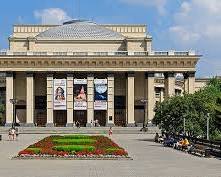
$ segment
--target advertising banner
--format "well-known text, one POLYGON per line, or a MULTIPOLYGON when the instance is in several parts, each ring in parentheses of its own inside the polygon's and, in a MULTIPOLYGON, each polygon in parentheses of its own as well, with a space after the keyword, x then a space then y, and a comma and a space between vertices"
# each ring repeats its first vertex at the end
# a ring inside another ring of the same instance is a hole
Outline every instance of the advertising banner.
POLYGON ((66 110, 67 105, 65 104, 67 104, 66 95, 66 79, 54 79, 53 92, 53 100, 54 110, 66 110))
POLYGON ((94 82, 94 110, 107 110, 107 79, 95 79, 94 82))
POLYGON ((74 79, 74 110, 87 110, 87 79, 74 79))

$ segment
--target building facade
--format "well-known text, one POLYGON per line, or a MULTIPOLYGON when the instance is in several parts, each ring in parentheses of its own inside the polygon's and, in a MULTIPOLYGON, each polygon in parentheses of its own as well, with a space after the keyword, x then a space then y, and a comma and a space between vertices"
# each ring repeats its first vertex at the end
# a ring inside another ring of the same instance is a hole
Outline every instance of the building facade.
POLYGON ((5 76, 5 86, 2 86, 5 91, 6 116, 5 121, 6 126, 11 125, 13 121, 13 109, 16 115, 16 121, 25 126, 72 126, 74 122, 79 121, 82 126, 89 126, 93 121, 97 120, 101 126, 133 126, 136 124, 146 124, 152 120, 154 116, 154 108, 156 103, 176 94, 182 94, 183 92, 194 93, 195 89, 195 67, 200 56, 191 51, 182 52, 178 51, 154 51, 152 48, 152 38, 148 33, 146 25, 99 25, 89 21, 73 20, 60 25, 14 25, 13 29, 13 33, 9 38, 9 50, 0 51, 0 72, 5 76), (9 100, 13 98, 17 100, 14 110, 9 100), (178 73, 184 77, 179 81, 176 76, 178 73))

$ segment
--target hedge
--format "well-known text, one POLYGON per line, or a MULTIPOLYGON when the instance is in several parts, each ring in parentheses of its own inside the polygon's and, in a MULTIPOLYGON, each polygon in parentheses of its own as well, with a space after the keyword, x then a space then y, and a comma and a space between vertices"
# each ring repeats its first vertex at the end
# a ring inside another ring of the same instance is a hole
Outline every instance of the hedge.
POLYGON ((92 144, 96 142, 96 140, 90 139, 54 139, 53 142, 57 145, 88 145, 92 144))
POLYGON ((66 145, 62 146, 55 146, 51 149, 59 151, 71 152, 75 151, 73 152, 83 151, 81 150, 94 151, 95 149, 95 147, 93 146, 79 145, 66 145))

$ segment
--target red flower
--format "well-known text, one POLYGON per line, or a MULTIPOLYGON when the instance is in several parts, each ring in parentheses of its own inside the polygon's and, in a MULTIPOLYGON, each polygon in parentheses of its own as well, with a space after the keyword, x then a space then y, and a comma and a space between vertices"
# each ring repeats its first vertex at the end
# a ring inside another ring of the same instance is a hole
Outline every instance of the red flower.
POLYGON ((34 155, 34 152, 30 150, 25 150, 27 149, 21 151, 17 154, 20 156, 21 155, 34 155))

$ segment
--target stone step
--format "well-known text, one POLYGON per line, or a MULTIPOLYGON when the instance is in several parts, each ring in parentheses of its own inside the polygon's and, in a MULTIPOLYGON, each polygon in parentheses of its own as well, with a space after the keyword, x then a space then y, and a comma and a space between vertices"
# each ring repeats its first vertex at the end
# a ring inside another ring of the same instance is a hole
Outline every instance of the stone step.
MULTIPOLYGON (((67 127, 18 127, 19 129, 19 133, 22 134, 71 134, 75 133, 82 134, 107 134, 109 129, 108 127, 90 127, 92 128, 84 127, 79 128, 67 127)), ((148 131, 146 132, 140 131, 141 127, 113 127, 112 129, 114 134, 153 134, 157 132, 159 133, 161 131, 157 128, 159 127, 148 127, 148 131)), ((0 133, 3 134, 7 134, 8 132, 9 127, 0 127, 0 133)))

